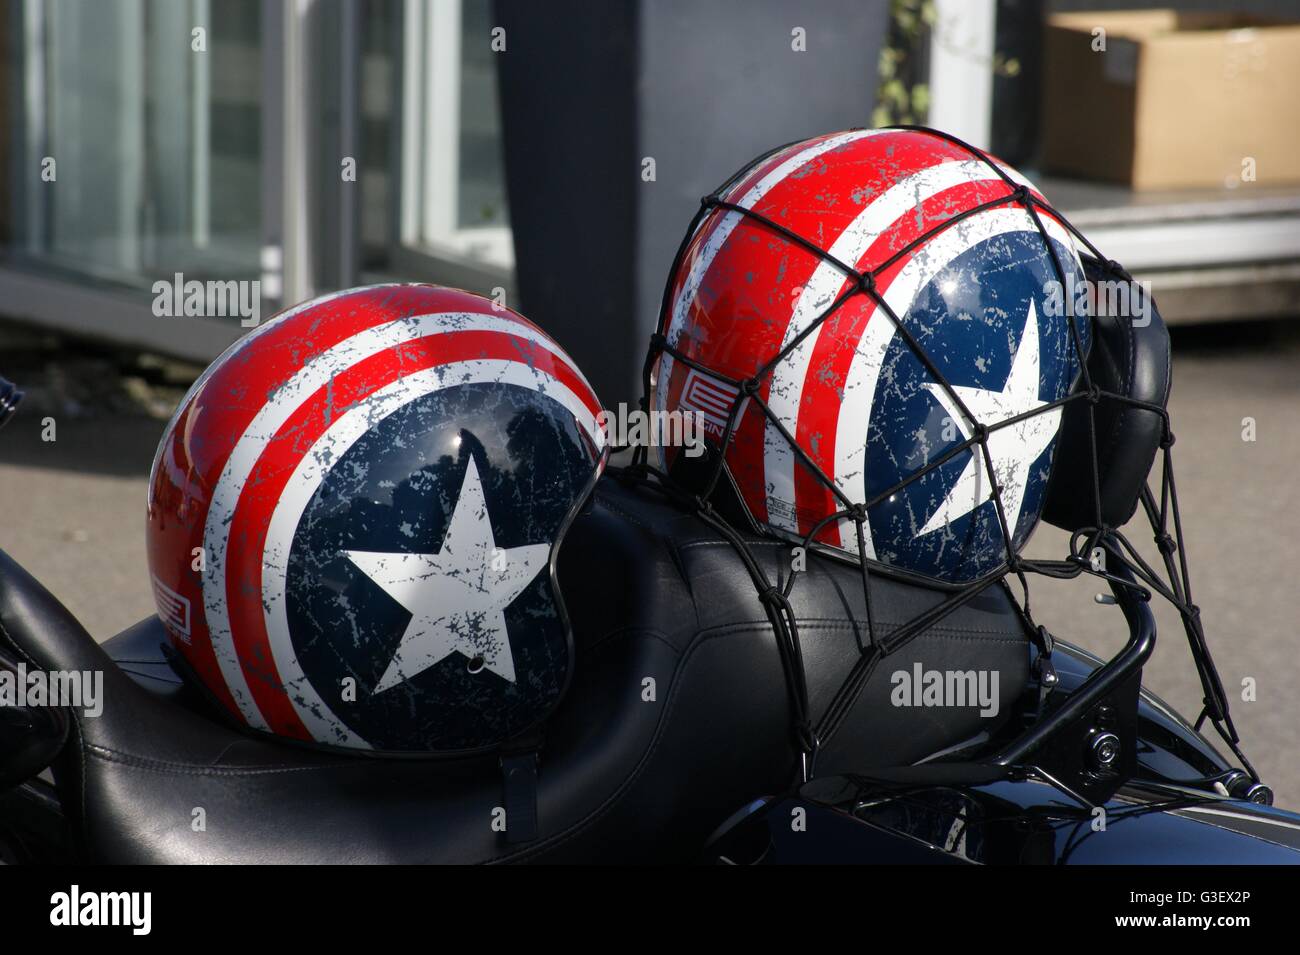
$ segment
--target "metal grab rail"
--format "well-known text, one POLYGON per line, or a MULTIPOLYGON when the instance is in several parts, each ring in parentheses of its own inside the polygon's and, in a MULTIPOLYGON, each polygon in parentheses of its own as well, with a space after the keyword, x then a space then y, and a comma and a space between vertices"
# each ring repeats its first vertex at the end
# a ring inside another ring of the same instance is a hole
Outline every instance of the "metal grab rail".
MULTIPOLYGON (((1147 598, 1122 559, 1115 559, 1111 588, 1130 628, 1129 641, 1118 654, 1091 674, 1056 711, 1030 728, 985 762, 1004 767, 1020 763, 1057 732, 1075 721, 1141 668, 1153 652, 1156 639, 1156 624, 1147 598)), ((1118 556, 1115 543, 1108 540, 1102 543, 1108 553, 1118 556)))

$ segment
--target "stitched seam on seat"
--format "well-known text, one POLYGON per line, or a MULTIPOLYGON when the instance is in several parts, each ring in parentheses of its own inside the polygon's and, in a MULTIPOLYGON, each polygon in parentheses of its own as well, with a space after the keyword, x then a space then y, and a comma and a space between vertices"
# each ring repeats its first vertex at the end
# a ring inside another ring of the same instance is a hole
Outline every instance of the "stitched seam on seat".
MULTIPOLYGON (((639 527, 655 538, 658 543, 662 544, 662 530, 645 523, 637 516, 609 500, 606 496, 600 495, 601 505, 618 514, 628 521, 639 527)), ((677 558, 677 551, 675 547, 666 547, 667 554, 678 571, 679 576, 687 589, 688 593, 693 593, 691 582, 677 558)))
POLYGON ((604 495, 600 495, 600 502, 603 507, 618 514, 627 520, 653 536, 658 537, 659 533, 657 529, 646 523, 639 517, 614 502, 610 501, 608 497, 604 495))
MULTIPOLYGON (((937 586, 942 588, 944 592, 954 592, 961 589, 954 585, 949 585, 913 572, 907 571, 888 565, 870 562, 874 567, 872 573, 892 583, 913 586, 937 586)), ((751 549, 758 549, 762 547, 775 548, 783 550, 800 546, 798 543, 750 537, 745 537, 745 545, 751 549)), ((734 548, 730 542, 720 539, 698 540, 675 545, 675 549, 679 552, 698 547, 723 548, 734 548)), ((834 558, 829 553, 825 556, 828 561, 834 562, 834 558)), ((833 563, 833 566, 847 566, 842 563, 833 563)), ((858 566, 855 558, 852 566, 858 566)), ((802 573, 813 573, 809 570, 802 573)))
MULTIPOLYGON (((627 508, 610 497, 608 492, 602 489, 596 495, 601 505, 615 512, 649 533, 657 539, 661 539, 665 536, 661 526, 648 523, 627 508)), ((695 516, 692 512, 676 508, 665 504, 666 508, 673 511, 673 519, 677 521, 695 516)))
POLYGON ((670 649, 676 651, 677 647, 663 632, 656 629, 636 627, 622 627, 608 632, 583 648, 587 651, 594 651, 605 646, 612 640, 619 637, 642 635, 650 637, 660 642, 670 649))
MULTIPOLYGON (((974 634, 1000 635, 1003 639, 999 642, 1022 643, 1024 639, 1023 635, 1009 636, 1007 630, 972 627, 947 627, 939 625, 932 625, 917 635, 917 638, 924 638, 939 633, 945 634, 945 639, 967 637, 978 639, 974 634)), ((826 621, 805 621, 801 619, 799 623, 800 632, 807 630, 860 632, 865 630, 865 620, 859 627, 849 623, 826 621)), ((700 634, 713 633, 721 633, 759 629, 766 629, 770 631, 770 622, 765 619, 759 619, 754 621, 734 623, 701 630, 700 634)), ((901 624, 877 623, 876 630, 885 636, 894 633, 903 628, 901 624)))
POLYGON ((250 766, 203 766, 199 764, 171 761, 141 756, 112 749, 95 744, 88 744, 82 748, 102 761, 120 764, 143 770, 167 774, 189 776, 249 776, 282 774, 317 770, 350 769, 364 764, 330 764, 311 766, 277 766, 261 768, 250 766))
POLYGON ((74 718, 74 730, 77 735, 77 759, 79 766, 79 786, 80 794, 79 799, 78 814, 85 845, 89 852, 93 844, 91 838, 89 816, 87 805, 87 784, 86 745, 79 721, 74 718))
MULTIPOLYGON (((697 547, 705 547, 732 546, 729 541, 719 538, 692 541, 677 545, 679 550, 685 550, 697 547)), ((745 543, 751 547, 763 546, 768 547, 785 548, 797 546, 779 541, 750 538, 746 538, 745 543)))

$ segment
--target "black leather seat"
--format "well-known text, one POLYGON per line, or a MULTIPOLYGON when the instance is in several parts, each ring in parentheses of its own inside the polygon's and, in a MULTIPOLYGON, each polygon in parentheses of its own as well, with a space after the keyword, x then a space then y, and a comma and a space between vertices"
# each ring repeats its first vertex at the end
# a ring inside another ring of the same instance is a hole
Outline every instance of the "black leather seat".
MULTIPOLYGON (((559 567, 579 651, 574 686, 548 726, 538 792, 540 838, 514 846, 492 829, 493 809, 501 804, 501 778, 493 760, 401 761, 324 754, 241 734, 213 718, 167 666, 159 651, 164 631, 147 620, 100 647, 50 594, 5 555, 0 554, 0 640, 41 668, 104 670, 104 711, 97 719, 76 712, 72 740, 54 769, 61 796, 83 850, 93 859, 112 862, 289 862, 686 861, 695 858, 710 831, 747 800, 788 787, 793 766, 786 687, 771 629, 749 578, 734 554, 705 524, 648 494, 606 478, 564 544, 559 567), (644 700, 645 680, 654 679, 654 700, 644 700)), ((831 773, 908 763, 1005 721, 1027 680, 1026 637, 1006 591, 997 584, 903 648, 872 676, 838 733, 824 743, 818 770, 831 773), (975 708, 898 709, 890 704, 890 673, 916 662, 928 668, 997 670, 1000 677, 1000 717, 982 719, 975 708)), ((823 710, 865 644, 860 576, 851 568, 813 557, 794 590, 814 716, 823 710)), ((944 598, 941 592, 875 577, 872 596, 875 625, 886 633, 944 598)), ((783 581, 788 549, 758 540, 753 547, 772 577, 783 581)))

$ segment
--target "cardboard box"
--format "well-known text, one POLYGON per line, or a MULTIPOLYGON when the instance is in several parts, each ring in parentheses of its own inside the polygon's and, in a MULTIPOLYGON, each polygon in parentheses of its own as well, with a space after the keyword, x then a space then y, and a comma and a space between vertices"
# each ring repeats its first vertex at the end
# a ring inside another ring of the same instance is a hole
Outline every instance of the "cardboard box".
POLYGON ((1045 30, 1043 119, 1044 165, 1049 172, 1126 183, 1137 189, 1241 186, 1254 180, 1268 185, 1300 181, 1300 25, 1237 14, 1191 13, 1161 10, 1057 14, 1048 18, 1045 30))

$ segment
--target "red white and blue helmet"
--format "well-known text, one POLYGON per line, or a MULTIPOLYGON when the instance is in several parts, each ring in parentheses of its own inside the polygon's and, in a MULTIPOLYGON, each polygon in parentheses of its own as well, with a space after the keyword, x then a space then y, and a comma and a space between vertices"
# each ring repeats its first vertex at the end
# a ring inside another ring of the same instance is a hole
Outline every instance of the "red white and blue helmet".
POLYGON ((446 753, 489 749, 537 724, 558 704, 571 678, 572 640, 554 573, 554 553, 568 524, 594 484, 604 461, 598 400, 582 374, 556 343, 522 316, 466 291, 422 285, 387 285, 334 293, 288 310, 247 335, 212 364, 182 402, 163 436, 151 473, 147 523, 148 555, 158 611, 186 668, 235 721, 285 738, 358 750, 446 753))
POLYGON ((732 409, 739 409, 721 457, 745 509, 758 526, 789 540, 811 539, 822 548, 958 585, 995 573, 1023 546, 1041 515, 1061 414, 1058 402, 1072 389, 1091 334, 1073 290, 1086 287, 1072 236, 1049 210, 1027 208, 1041 193, 1019 173, 942 135, 923 130, 857 130, 820 136, 779 149, 751 164, 727 182, 687 241, 667 290, 651 391, 654 410, 695 413, 713 444, 721 448, 732 409), (1008 548, 980 444, 982 428, 1019 418, 986 436, 1011 542, 1008 548), (861 551, 856 532, 866 504, 861 551))

